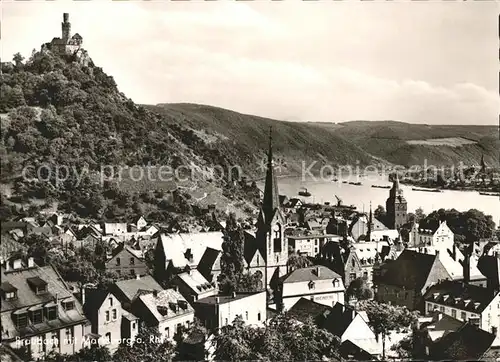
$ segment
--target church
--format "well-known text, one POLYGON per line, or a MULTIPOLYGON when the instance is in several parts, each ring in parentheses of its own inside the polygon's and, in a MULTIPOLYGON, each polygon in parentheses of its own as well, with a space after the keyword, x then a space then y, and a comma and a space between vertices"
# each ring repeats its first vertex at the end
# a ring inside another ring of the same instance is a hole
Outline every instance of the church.
POLYGON ((256 225, 257 229, 254 236, 249 236, 245 242, 245 248, 244 252, 249 272, 253 273, 258 272, 262 273, 267 286, 272 288, 279 278, 287 273, 288 247, 284 234, 285 217, 280 207, 278 187, 274 168, 272 144, 272 135, 270 132, 267 166, 262 204, 259 213, 256 225))

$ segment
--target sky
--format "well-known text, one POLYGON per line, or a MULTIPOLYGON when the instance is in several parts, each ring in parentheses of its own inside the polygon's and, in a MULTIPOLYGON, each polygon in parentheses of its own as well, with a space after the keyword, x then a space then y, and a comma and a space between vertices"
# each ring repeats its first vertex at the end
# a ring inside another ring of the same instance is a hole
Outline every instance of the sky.
POLYGON ((153 1, 113 2, 105 0, 81 1, 22 1, 2 0, 1 58, 8 61, 16 51, 28 57, 32 50, 60 35, 62 12, 69 12, 73 33, 78 32, 94 63, 115 78, 120 90, 137 103, 148 104, 181 102, 207 104, 280 120, 334 122, 353 120, 393 120, 424 124, 498 124, 499 105, 498 72, 498 23, 499 3, 495 1, 350 2, 332 1, 304 2, 299 0, 242 2, 226 1, 153 1))

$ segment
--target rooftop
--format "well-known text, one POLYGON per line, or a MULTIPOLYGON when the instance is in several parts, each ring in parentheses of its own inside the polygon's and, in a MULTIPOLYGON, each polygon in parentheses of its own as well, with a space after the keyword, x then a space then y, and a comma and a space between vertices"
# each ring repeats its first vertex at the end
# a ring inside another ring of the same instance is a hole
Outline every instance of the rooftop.
POLYGON ((167 289, 155 293, 141 294, 138 298, 149 310, 150 312, 159 322, 168 319, 189 313, 194 313, 193 307, 185 300, 181 294, 173 289, 167 289))
POLYGON ((215 282, 211 283, 197 270, 190 270, 189 272, 185 272, 177 275, 177 277, 183 281, 191 290, 197 294, 203 293, 211 290, 215 290, 215 282))
POLYGON ((454 307, 458 309, 465 310, 475 313, 481 313, 490 303, 496 295, 492 290, 474 285, 470 284, 466 284, 460 281, 452 281, 446 280, 430 287, 424 295, 424 299, 428 302, 454 307))
POLYGON ((321 324, 323 319, 331 308, 329 306, 318 303, 302 297, 288 310, 288 315, 297 320, 305 324, 310 317, 317 324, 321 324))
POLYGON ((327 280, 332 279, 341 278, 341 276, 327 267, 318 265, 318 266, 297 269, 287 274, 280 278, 284 283, 305 282, 320 280, 327 280), (317 274, 319 269, 319 275, 317 274))
POLYGON ((251 293, 236 293, 233 295, 216 295, 203 298, 198 300, 196 303, 203 304, 222 304, 229 303, 233 301, 242 299, 250 297, 255 295, 257 294, 264 293, 266 292, 253 292, 251 293))
POLYGON ((152 276, 148 275, 137 279, 132 279, 119 281, 115 283, 114 288, 118 289, 125 298, 127 303, 132 301, 132 300, 140 290, 143 290, 151 292, 156 290, 157 291, 164 290, 156 281, 152 276))

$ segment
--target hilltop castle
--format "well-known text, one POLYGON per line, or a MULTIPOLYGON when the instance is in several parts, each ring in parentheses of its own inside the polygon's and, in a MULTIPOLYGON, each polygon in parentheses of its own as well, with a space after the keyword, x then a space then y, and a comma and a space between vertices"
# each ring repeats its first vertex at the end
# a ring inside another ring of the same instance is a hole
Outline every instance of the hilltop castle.
POLYGON ((42 47, 42 52, 47 51, 63 56, 70 56, 75 58, 80 63, 86 67, 91 61, 86 50, 82 49, 83 39, 78 33, 71 35, 71 24, 69 21, 69 13, 63 13, 63 21, 61 24, 61 37, 54 37, 50 43, 45 43, 42 47))

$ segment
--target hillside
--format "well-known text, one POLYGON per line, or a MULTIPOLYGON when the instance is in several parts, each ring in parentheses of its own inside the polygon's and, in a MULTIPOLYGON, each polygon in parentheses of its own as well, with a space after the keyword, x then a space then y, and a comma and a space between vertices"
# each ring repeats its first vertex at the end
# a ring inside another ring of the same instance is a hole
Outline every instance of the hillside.
POLYGON ((202 131, 213 144, 228 150, 236 162, 246 168, 249 173, 255 172, 259 162, 267 149, 270 127, 273 127, 273 148, 277 159, 284 159, 286 165, 284 173, 299 173, 302 167, 302 162, 317 162, 316 171, 324 164, 334 165, 355 165, 357 160, 362 166, 373 163, 374 159, 360 148, 347 140, 311 124, 294 122, 285 122, 249 115, 211 106, 194 104, 160 104, 156 106, 145 106, 146 109, 162 114, 166 120, 173 123, 180 122, 183 126, 202 131))
POLYGON ((335 134, 354 143, 371 155, 384 159, 391 163, 409 166, 415 164, 422 165, 426 159, 428 164, 441 165, 458 165, 460 161, 466 164, 478 164, 483 154, 487 163, 492 166, 498 166, 500 161, 499 157, 500 141, 498 137, 498 126, 450 125, 421 125, 390 121, 353 121, 337 124, 315 123, 315 125, 335 134), (436 145, 428 145, 432 142, 436 145))

